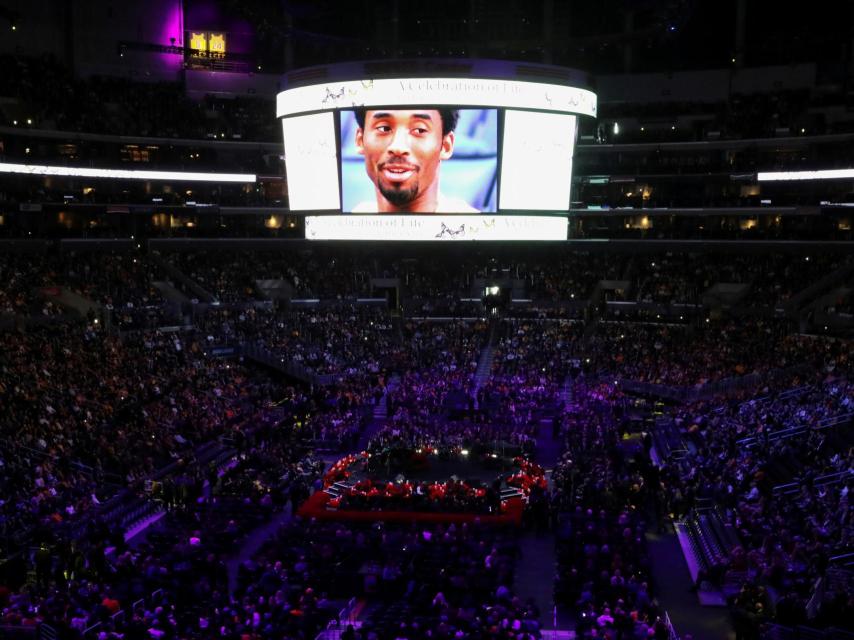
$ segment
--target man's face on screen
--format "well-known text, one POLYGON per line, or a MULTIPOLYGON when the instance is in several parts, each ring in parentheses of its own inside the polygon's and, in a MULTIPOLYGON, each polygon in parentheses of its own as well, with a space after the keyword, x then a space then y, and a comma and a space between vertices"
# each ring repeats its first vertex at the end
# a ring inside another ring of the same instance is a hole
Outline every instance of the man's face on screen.
MULTIPOLYGON (((454 132, 443 135, 443 125, 439 111, 435 110, 416 109, 412 110, 370 110, 366 112, 364 129, 357 129, 355 142, 360 154, 364 156, 367 173, 389 205, 388 210, 419 211, 435 211, 439 185, 438 176, 441 161, 450 158, 453 152, 454 132)), ((381 212, 384 203, 379 202, 381 212)))

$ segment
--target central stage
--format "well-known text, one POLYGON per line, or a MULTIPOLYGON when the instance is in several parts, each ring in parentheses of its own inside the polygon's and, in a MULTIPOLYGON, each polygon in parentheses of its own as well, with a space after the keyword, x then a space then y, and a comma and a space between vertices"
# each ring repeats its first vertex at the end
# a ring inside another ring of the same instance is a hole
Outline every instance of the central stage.
POLYGON ((501 513, 496 515, 475 513, 426 512, 412 511, 364 511, 331 509, 327 506, 334 496, 319 490, 311 496, 298 510, 298 516, 310 519, 352 522, 372 522, 376 521, 406 523, 413 522, 436 523, 453 523, 478 522, 495 525, 520 525, 524 508, 524 502, 521 496, 510 498, 502 502, 501 513))
POLYGON ((527 498, 531 491, 546 490, 543 468, 523 458, 501 458, 496 455, 471 455, 464 449, 440 452, 428 449, 396 449, 381 452, 352 454, 338 461, 324 477, 324 489, 315 493, 298 511, 299 516, 327 520, 357 521, 438 522, 479 522, 508 525, 520 523, 527 498))

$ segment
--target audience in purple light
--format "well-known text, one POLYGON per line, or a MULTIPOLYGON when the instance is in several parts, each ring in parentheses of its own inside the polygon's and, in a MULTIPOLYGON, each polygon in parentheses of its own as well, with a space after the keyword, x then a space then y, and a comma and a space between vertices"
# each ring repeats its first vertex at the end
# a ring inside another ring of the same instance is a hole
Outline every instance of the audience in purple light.
MULTIPOLYGON (((328 490, 324 472, 340 455, 364 451, 391 470, 399 452, 491 464, 496 474, 514 474, 507 460, 532 464, 554 453, 547 470, 523 486, 523 530, 554 538, 557 565, 541 569, 580 638, 663 638, 669 632, 646 536, 666 533, 670 522, 712 513, 738 539, 701 568, 696 589, 720 588, 727 597, 736 630, 748 637, 768 622, 846 627, 852 605, 841 560, 851 553, 850 490, 854 455, 848 427, 854 412, 850 340, 799 333, 790 321, 765 314, 701 313, 681 322, 632 321, 586 310, 587 318, 514 317, 512 305, 493 313, 481 305, 470 320, 443 314, 475 281, 504 272, 477 258, 443 283, 450 266, 436 263, 421 273, 415 262, 377 257, 374 263, 317 253, 305 260, 269 255, 244 263, 238 253, 222 258, 196 253, 169 256, 166 261, 221 302, 188 304, 179 313, 193 327, 146 329, 127 310, 170 306, 153 283, 167 277, 156 258, 135 253, 7 254, 0 261, 6 280, 0 303, 14 321, 0 333, 0 398, 6 418, 0 450, 0 534, 15 572, 0 573, 2 623, 18 628, 47 624, 70 637, 180 638, 313 637, 356 602, 362 613, 348 637, 369 640, 403 637, 538 639, 551 614, 513 586, 522 547, 515 529, 494 529, 477 520, 500 505, 494 485, 469 480, 359 480, 330 507, 344 512, 471 516, 468 524, 378 524, 310 521, 296 514, 314 490, 328 490), (419 308, 442 311, 431 320, 400 316, 397 306, 356 299, 381 275, 401 279, 419 308), (114 324, 61 305, 45 314, 45 289, 63 288, 114 313, 114 324), (254 279, 283 279, 292 289, 290 300, 260 301, 254 279), (136 538, 129 537, 136 520, 115 506, 126 502, 160 518, 136 538), (261 348, 270 362, 240 355, 245 344, 261 348), (253 537, 266 526, 279 532, 259 548, 253 537), (675 389, 669 405, 652 403, 656 393, 675 389), (270 363, 302 363, 299 375, 270 363), (297 295, 318 296, 318 302, 297 302, 297 295)), ((715 277, 733 279, 739 270, 773 267, 774 276, 749 279, 761 302, 784 301, 844 263, 832 255, 807 268, 781 258, 749 257, 731 268, 683 254, 657 257, 663 266, 634 269, 638 294, 664 306, 694 297, 715 277)), ((589 296, 597 281, 633 267, 596 259, 568 283, 566 263, 520 262, 508 268, 547 304, 569 295, 589 296)))

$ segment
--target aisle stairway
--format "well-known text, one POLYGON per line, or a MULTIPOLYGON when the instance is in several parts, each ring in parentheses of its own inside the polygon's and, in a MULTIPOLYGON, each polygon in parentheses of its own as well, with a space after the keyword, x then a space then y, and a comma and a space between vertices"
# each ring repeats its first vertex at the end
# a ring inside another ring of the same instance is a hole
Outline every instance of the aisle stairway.
POLYGON ((474 378, 475 385, 474 392, 476 393, 488 380, 490 376, 494 359, 494 346, 488 343, 481 352, 474 378))
POLYGON ((572 388, 572 378, 568 375, 562 384, 559 399, 560 405, 565 408, 569 407, 572 402, 573 397, 572 388))
POLYGON ((394 373, 390 378, 383 394, 378 403, 374 406, 373 413, 374 420, 385 420, 388 416, 388 394, 398 388, 400 384, 400 376, 394 373))
POLYGON ((516 568, 513 591, 524 599, 531 598, 538 607, 543 628, 553 630, 548 637, 561 638, 574 638, 574 631, 570 631, 574 626, 574 621, 567 611, 555 607, 553 593, 557 559, 556 557, 554 536, 550 533, 537 533, 527 530, 519 539, 522 554, 516 568))
MULTIPOLYGON (((723 519, 713 507, 695 510, 681 521, 674 522, 674 528, 692 581, 695 585, 701 571, 707 571, 714 566, 724 562, 729 556, 733 548, 740 546, 740 541, 734 527, 723 519)), ((721 590, 706 583, 699 585, 698 597, 700 604, 708 606, 725 606, 726 598, 737 595, 744 577, 728 573, 721 590)))
POLYGON ((379 402, 374 406, 372 419, 362 433, 356 446, 355 451, 362 451, 366 450, 370 441, 376 434, 380 430, 385 426, 388 419, 388 394, 392 392, 399 387, 401 381, 399 375, 393 374, 389 380, 384 393, 379 402))
POLYGON ((667 526, 667 532, 661 533, 647 532, 647 547, 650 555, 653 584, 660 604, 668 613, 674 627, 680 635, 691 634, 695 640, 732 640, 734 636, 730 623, 728 610, 724 607, 710 608, 701 604, 696 594, 691 591, 692 578, 685 564, 674 560, 680 554, 680 543, 672 530, 667 526))

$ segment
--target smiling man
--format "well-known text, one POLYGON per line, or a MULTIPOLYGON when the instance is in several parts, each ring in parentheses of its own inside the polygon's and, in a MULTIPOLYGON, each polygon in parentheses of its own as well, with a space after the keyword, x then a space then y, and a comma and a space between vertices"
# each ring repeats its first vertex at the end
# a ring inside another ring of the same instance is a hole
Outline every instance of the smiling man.
POLYGON ((366 173, 375 186, 376 200, 357 204, 352 213, 479 213, 462 199, 446 197, 441 191, 439 178, 441 162, 452 158, 458 114, 455 110, 413 109, 409 110, 391 109, 364 110, 356 109, 357 126, 355 143, 359 154, 365 157, 366 173))

